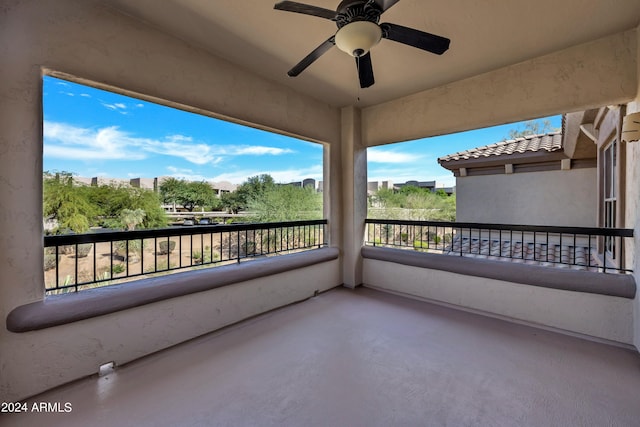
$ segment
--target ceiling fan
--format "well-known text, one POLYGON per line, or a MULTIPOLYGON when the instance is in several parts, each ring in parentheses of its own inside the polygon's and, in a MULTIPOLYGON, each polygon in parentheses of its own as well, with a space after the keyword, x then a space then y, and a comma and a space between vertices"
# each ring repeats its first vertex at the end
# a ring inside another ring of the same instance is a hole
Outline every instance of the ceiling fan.
POLYGON ((440 55, 444 53, 449 47, 450 39, 418 30, 390 23, 378 24, 381 15, 400 0, 342 0, 335 11, 292 1, 282 1, 274 5, 274 9, 315 16, 335 21, 338 31, 321 44, 288 72, 291 77, 297 76, 322 55, 335 45, 341 50, 355 58, 361 88, 367 88, 374 84, 374 78, 370 50, 374 46, 383 38, 411 46, 440 55))

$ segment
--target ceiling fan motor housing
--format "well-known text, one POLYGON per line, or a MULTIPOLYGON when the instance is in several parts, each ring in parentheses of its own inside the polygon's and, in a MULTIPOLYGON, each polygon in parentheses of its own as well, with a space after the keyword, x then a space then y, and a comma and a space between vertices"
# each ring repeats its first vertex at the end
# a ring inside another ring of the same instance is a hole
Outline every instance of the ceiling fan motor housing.
POLYGON ((341 28, 352 22, 361 21, 369 21, 377 24, 383 11, 379 9, 375 2, 364 0, 343 0, 339 5, 336 12, 335 20, 338 28, 341 28))

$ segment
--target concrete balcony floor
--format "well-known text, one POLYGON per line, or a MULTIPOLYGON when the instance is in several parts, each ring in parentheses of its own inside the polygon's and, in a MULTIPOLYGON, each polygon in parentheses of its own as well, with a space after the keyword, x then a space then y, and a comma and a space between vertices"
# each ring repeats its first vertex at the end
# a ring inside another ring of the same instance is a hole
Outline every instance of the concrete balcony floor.
POLYGON ((71 402, 73 412, 60 414, 1 414, 0 425, 10 426, 368 426, 637 426, 640 419, 640 356, 636 352, 359 287, 355 290, 337 289, 194 340, 121 367, 109 375, 85 379, 38 396, 27 402, 71 402))

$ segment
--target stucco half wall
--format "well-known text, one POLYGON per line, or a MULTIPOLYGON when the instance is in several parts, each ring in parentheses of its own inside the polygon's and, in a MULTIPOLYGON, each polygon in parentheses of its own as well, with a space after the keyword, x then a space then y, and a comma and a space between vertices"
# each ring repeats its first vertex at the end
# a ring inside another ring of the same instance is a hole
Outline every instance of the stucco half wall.
POLYGON ((597 208, 598 204, 597 177, 595 168, 568 170, 460 177, 456 178, 457 206, 456 220, 463 222, 544 225, 558 226, 595 227, 597 223, 597 208))
POLYGON ((113 361, 119 365, 273 309, 312 297, 316 291, 322 292, 341 284, 340 263, 337 259, 269 276, 254 279, 162 301, 130 309, 46 329, 11 335, 11 340, 6 339, 3 346, 3 359, 12 360, 11 369, 3 369, 0 383, 1 399, 7 402, 25 398, 74 380, 97 373, 99 365, 113 361))
POLYGON ((546 288, 503 281, 405 265, 374 259, 365 258, 363 264, 363 279, 366 286, 453 305, 462 308, 525 322, 535 325, 542 325, 574 333, 626 344, 633 344, 633 299, 546 288))

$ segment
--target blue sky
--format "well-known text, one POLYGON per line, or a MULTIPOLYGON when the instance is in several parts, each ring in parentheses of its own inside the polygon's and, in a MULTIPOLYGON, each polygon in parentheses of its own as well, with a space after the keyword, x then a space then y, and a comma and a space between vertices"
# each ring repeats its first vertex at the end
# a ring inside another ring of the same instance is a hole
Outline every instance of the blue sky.
MULTIPOLYGON (((46 75, 43 82, 44 138, 44 171, 67 171, 83 177, 133 178, 140 177, 172 176, 189 180, 226 181, 239 184, 249 177, 264 173, 270 173, 277 182, 299 181, 306 178, 322 179, 322 145, 312 143, 175 109, 51 77, 46 75)), ((368 169, 369 181, 437 180, 438 186, 450 186, 456 183, 451 173, 437 165, 437 157, 503 140, 516 125, 512 124, 445 136, 372 148, 368 149, 368 169)), ((551 118, 552 126, 560 128, 560 116, 551 118)))

